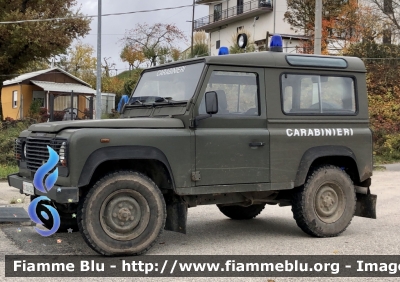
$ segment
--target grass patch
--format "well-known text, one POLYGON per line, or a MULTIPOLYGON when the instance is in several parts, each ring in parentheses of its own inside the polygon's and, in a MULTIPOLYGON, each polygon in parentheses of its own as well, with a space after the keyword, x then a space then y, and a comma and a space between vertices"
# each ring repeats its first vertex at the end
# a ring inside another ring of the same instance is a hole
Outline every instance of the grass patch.
POLYGON ((384 166, 379 165, 375 165, 373 168, 374 171, 385 171, 386 169, 386 167, 384 166))
POLYGON ((380 165, 396 163, 400 162, 400 159, 396 158, 395 158, 389 154, 385 155, 375 155, 374 158, 374 165, 380 165))
POLYGON ((16 165, 0 165, 0 180, 5 180, 7 179, 7 175, 18 172, 18 166, 16 165))

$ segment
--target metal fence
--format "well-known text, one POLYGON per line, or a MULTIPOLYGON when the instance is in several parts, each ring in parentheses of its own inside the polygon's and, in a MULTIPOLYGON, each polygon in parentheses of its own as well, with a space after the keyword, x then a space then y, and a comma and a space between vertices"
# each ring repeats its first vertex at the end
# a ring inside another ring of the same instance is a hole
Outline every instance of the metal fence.
POLYGON ((195 29, 200 28, 204 26, 218 21, 227 19, 238 15, 264 7, 272 9, 272 0, 254 0, 245 3, 242 5, 233 7, 220 11, 216 11, 208 16, 195 20, 194 27, 195 25, 195 29))

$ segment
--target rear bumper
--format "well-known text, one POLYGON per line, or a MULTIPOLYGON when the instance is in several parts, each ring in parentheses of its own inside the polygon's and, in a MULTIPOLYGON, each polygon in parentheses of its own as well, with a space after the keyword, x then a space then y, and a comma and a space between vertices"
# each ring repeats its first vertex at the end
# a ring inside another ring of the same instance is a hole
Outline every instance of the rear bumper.
MULTIPOLYGON (((34 191, 35 195, 40 196, 46 196, 52 200, 58 203, 77 203, 79 200, 79 187, 61 187, 56 185, 46 193, 40 191, 35 188, 34 191)), ((7 176, 9 186, 19 189, 21 194, 25 194, 23 191, 23 182, 27 182, 32 183, 32 181, 21 177, 17 174, 12 174, 7 176)))

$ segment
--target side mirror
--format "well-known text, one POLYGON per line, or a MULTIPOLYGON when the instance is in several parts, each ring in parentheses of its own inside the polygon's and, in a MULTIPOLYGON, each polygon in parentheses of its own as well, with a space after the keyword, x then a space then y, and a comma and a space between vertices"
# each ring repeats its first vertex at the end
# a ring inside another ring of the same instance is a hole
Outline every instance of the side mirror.
POLYGON ((191 122, 190 128, 195 128, 197 127, 200 120, 203 120, 212 117, 212 115, 218 113, 218 97, 216 92, 214 91, 210 91, 205 93, 205 101, 206 111, 207 115, 202 115, 196 116, 191 122))
POLYGON ((211 114, 210 115, 218 113, 218 97, 216 92, 214 91, 209 91, 211 92, 206 92, 205 95, 206 110, 207 114, 211 114))

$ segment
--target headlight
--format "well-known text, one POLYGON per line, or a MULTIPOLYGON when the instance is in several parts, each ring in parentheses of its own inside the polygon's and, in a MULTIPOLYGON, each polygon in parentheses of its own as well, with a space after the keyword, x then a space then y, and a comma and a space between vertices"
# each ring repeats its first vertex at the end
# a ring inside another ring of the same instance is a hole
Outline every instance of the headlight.
POLYGON ((66 142, 62 142, 62 143, 59 150, 59 159, 62 165, 65 166, 66 166, 66 142))
POLYGON ((25 160, 27 157, 27 151, 26 147, 27 149, 26 142, 25 142, 22 144, 23 148, 23 156, 25 160))

